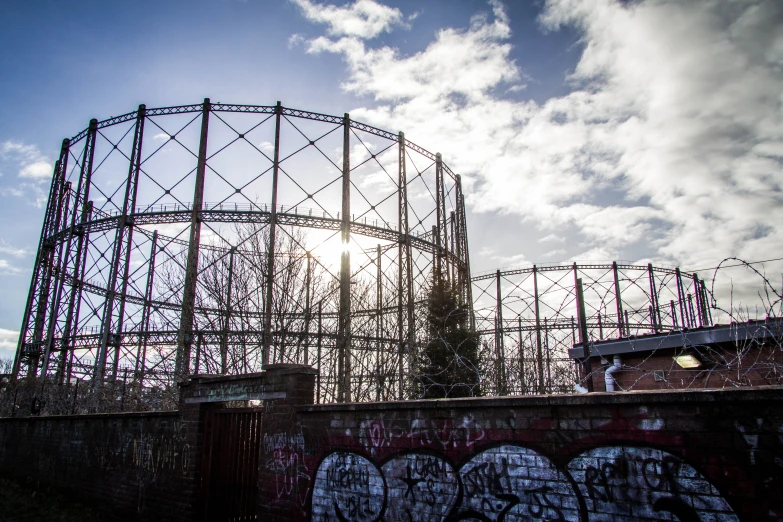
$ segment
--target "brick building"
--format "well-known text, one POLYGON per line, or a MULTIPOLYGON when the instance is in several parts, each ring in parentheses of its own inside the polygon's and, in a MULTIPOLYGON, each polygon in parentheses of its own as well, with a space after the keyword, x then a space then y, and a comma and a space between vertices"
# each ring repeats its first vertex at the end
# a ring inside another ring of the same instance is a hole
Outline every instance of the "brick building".
POLYGON ((770 318, 765 320, 680 330, 619 339, 576 344, 569 352, 570 357, 582 363, 583 385, 590 391, 613 391, 706 388, 719 388, 783 384, 783 319, 770 318))

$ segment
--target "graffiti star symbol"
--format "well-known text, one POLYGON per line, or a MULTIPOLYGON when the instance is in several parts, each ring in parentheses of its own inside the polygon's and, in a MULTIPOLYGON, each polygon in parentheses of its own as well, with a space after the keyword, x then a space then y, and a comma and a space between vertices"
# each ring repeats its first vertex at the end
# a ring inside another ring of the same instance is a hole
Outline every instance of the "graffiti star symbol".
POLYGON ((407 484, 407 489, 404 495, 404 498, 407 498, 409 493, 410 493, 412 497, 414 502, 416 502, 415 493, 413 487, 423 480, 422 478, 416 479, 417 478, 412 478, 411 473, 411 468, 409 463, 406 470, 407 478, 400 479, 407 484))

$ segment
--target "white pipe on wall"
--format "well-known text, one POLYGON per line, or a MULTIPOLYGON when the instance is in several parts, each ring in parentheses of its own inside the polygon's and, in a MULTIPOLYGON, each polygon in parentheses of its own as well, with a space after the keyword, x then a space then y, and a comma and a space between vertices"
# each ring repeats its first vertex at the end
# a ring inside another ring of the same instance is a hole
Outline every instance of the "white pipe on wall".
POLYGON ((614 373, 622 369, 622 363, 621 359, 619 355, 614 355, 613 360, 613 364, 605 370, 605 382, 606 392, 615 392, 615 379, 613 376, 614 373))

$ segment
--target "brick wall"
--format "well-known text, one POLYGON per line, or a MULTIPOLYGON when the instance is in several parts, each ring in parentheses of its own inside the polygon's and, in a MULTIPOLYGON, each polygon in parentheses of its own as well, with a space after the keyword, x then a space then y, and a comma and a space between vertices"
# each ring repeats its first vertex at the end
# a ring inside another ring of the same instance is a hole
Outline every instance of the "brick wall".
POLYGON ((769 388, 716 391, 642 392, 569 396, 424 401, 299 407, 286 425, 280 424, 269 434, 262 461, 262 520, 568 520, 779 520, 783 515, 783 388, 769 388))
POLYGON ((31 482, 40 486, 56 488, 95 507, 109 519, 149 521, 185 521, 191 518, 191 498, 186 494, 192 487, 194 453, 189 440, 188 425, 176 412, 167 413, 136 413, 12 419, 0 419, 0 472, 3 476, 31 482))
POLYGON ((179 411, 16 418, 0 418, 0 476, 31 483, 43 489, 53 488, 93 506, 109 520, 171 522, 205 520, 203 474, 209 467, 205 461, 204 434, 206 420, 215 410, 263 398, 266 413, 262 424, 275 432, 284 429, 297 417, 294 408, 303 404, 312 404, 316 370, 308 367, 281 364, 269 366, 265 372, 236 376, 195 376, 180 385, 179 411))
MULTIPOLYGON (((702 367, 694 369, 683 369, 671 358, 676 354, 676 350, 664 350, 621 355, 623 368, 613 375, 617 385, 617 390, 654 390, 696 388, 725 388, 735 387, 737 382, 743 386, 761 386, 783 383, 783 375, 775 371, 783 362, 783 351, 778 347, 766 346, 743 352, 735 348, 733 352, 717 347, 709 351, 705 351, 705 356, 696 353, 703 361, 702 367), (732 364, 713 364, 706 356, 724 362, 732 364)), ((604 372, 612 363, 612 356, 605 356, 603 363, 600 357, 590 357, 591 373, 594 391, 606 391, 604 372)))
POLYGON ((783 519, 783 386, 727 390, 601 393, 587 395, 417 401, 364 404, 312 405, 314 370, 282 366, 263 376, 194 379, 183 388, 179 413, 120 414, 0 420, 0 474, 60 488, 120 520, 205 520, 199 509, 204 413, 219 406, 212 399, 237 400, 265 396, 258 481, 260 520, 266 521, 553 520, 675 520, 750 521, 783 519))

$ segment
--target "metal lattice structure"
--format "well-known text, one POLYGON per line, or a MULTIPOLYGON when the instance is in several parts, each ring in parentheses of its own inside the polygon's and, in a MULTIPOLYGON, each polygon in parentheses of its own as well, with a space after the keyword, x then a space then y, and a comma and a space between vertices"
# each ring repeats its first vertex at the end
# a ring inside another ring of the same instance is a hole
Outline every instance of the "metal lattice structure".
POLYGON ((472 303, 465 212, 460 180, 439 157, 396 134, 351 120, 348 114, 338 117, 287 108, 211 103, 208 99, 202 104, 139 110, 101 121, 92 120, 87 128, 64 142, 55 167, 14 366, 14 375, 36 375, 56 384, 83 382, 93 389, 113 382, 141 389, 175 389, 176 380, 191 373, 246 373, 273 363, 311 364, 321 371, 317 394, 322 401, 405 399, 414 351, 424 328, 422 309, 436 267, 456 287, 463 302, 472 303))
POLYGON ((584 371, 575 360, 568 357, 568 350, 578 344, 609 339, 618 339, 697 328, 712 325, 708 290, 696 274, 681 273, 680 269, 618 263, 607 264, 535 265, 519 269, 499 270, 477 275, 472 279, 476 328, 482 335, 484 358, 484 385, 490 394, 536 394, 573 392, 575 384, 584 379, 584 371))

